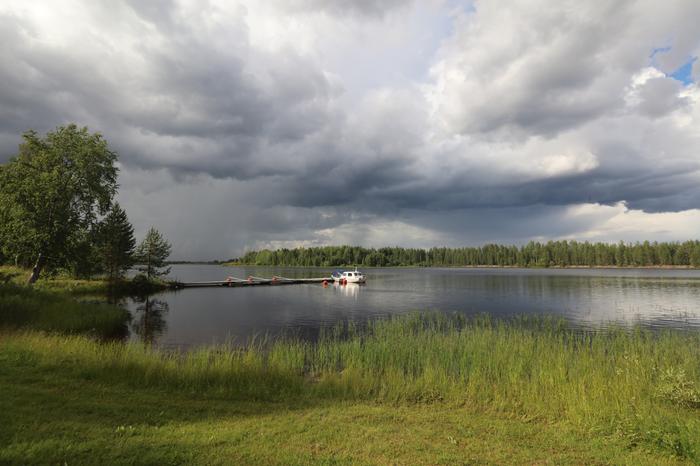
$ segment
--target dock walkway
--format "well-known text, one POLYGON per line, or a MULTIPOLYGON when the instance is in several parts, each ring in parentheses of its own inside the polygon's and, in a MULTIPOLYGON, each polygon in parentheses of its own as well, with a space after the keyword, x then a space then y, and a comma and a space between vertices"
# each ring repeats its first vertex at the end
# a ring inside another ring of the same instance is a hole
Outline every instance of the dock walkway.
POLYGON ((174 288, 216 287, 237 287, 260 286, 269 285, 273 286, 278 285, 306 284, 311 283, 332 283, 333 279, 330 277, 308 278, 293 278, 295 279, 273 276, 271 279, 251 276, 246 279, 242 279, 233 277, 229 277, 225 280, 221 281, 180 282, 174 283, 174 288))

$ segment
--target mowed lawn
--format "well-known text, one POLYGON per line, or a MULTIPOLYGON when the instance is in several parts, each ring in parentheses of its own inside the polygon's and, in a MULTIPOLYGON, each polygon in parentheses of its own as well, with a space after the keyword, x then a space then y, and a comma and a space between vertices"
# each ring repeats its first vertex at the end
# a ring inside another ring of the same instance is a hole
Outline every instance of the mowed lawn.
POLYGON ((244 402, 154 389, 133 389, 124 384, 104 384, 97 381, 62 377, 60 371, 46 373, 35 368, 14 366, 3 360, 0 374, 0 463, 11 464, 307 464, 683 464, 682 460, 646 450, 619 436, 600 436, 593 432, 575 430, 564 423, 550 423, 489 413, 444 403, 414 404, 355 403, 351 402, 289 403, 244 402))

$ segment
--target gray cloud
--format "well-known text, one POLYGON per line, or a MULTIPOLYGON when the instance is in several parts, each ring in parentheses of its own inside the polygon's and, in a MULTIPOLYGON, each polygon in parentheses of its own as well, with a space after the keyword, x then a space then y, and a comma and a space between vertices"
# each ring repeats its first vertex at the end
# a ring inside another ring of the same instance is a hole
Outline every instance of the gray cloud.
POLYGON ((640 111, 644 114, 651 117, 661 117, 689 103, 687 98, 678 97, 683 87, 681 83, 669 78, 653 78, 646 82, 642 87, 640 93, 641 101, 639 105, 640 111))
POLYGON ((444 91, 438 108, 453 131, 467 133, 491 132, 505 128, 530 134, 554 135, 592 120, 623 106, 623 91, 631 75, 649 63, 649 56, 656 48, 668 46, 668 51, 655 55, 655 61, 664 64, 661 71, 674 70, 699 46, 698 36, 694 23, 700 12, 700 4, 691 0, 676 0, 662 7, 648 2, 628 0, 614 4, 601 2, 583 4, 575 1, 563 1, 555 9, 547 2, 476 3, 476 20, 469 21, 444 45, 443 58, 433 70, 444 91))
POLYGON ((413 0, 334 0, 330 1, 322 0, 280 0, 278 6, 287 11, 294 12, 304 12, 306 13, 323 11, 335 15, 342 15, 353 14, 361 16, 380 16, 393 9, 413 3, 413 0))
MULTIPOLYGON (((0 103, 3 119, 11 123, 2 128, 3 133, 18 133, 30 127, 45 131, 68 121, 78 121, 100 130, 112 141, 125 163, 151 167, 167 166, 174 170, 209 173, 215 176, 251 177, 278 173, 277 164, 258 163, 259 155, 270 144, 282 144, 308 137, 334 117, 330 105, 333 91, 324 74, 292 51, 268 53, 252 49, 248 43, 247 26, 241 17, 215 26, 213 33, 225 30, 217 43, 208 42, 212 36, 198 37, 199 23, 184 23, 168 1, 159 6, 158 22, 150 22, 155 10, 137 11, 140 20, 126 28, 128 34, 141 33, 145 44, 125 55, 99 43, 86 46, 83 52, 74 55, 33 36, 30 25, 17 16, 3 14, 5 51, 3 62, 15 65, 2 68, 0 77, 5 84, 0 91, 0 103)), ((125 21, 134 21, 127 8, 122 8, 121 15, 125 21)))
MULTIPOLYGON (((322 15, 325 32, 335 24, 339 33, 381 34, 377 39, 420 43, 422 28, 402 29, 401 15, 415 14, 414 2, 392 1, 248 3, 217 5, 164 0, 155 3, 128 1, 105 5, 86 2, 83 9, 9 2, 0 15, 0 161, 15 153, 21 131, 31 128, 44 132, 72 120, 103 133, 120 155, 123 171, 120 198, 140 232, 153 223, 164 228, 183 257, 235 255, 247 247, 355 241, 424 245, 587 235, 625 208, 650 213, 679 212, 700 207, 700 120, 700 90, 697 84, 687 86, 665 75, 700 50, 700 35, 693 20, 700 12, 697 2, 676 0, 672 9, 630 0, 614 6, 596 5, 476 2, 473 10, 456 10, 435 2, 433 19, 443 14, 446 31, 430 73, 416 73, 424 80, 356 79, 351 62, 332 70, 326 65, 341 56, 360 57, 351 40, 330 59, 314 26, 322 15), (573 205, 594 204, 601 214, 569 215, 573 205)), ((617 225, 606 234, 635 237, 617 225)), ((363 48, 373 37, 362 37, 363 48)), ((400 46, 386 48, 399 54, 400 46)))

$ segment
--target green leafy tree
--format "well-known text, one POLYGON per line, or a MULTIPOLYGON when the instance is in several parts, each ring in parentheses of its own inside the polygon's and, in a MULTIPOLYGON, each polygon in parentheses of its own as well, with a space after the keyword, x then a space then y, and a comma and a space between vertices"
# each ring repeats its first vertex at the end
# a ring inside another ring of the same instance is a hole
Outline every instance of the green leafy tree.
POLYGON ((115 281, 123 277, 125 273, 134 263, 134 255, 136 242, 134 238, 134 230, 128 219, 126 212, 122 209, 118 203, 115 203, 106 217, 103 219, 98 228, 97 241, 97 250, 104 269, 108 277, 111 281, 115 281))
POLYGON ((160 233, 154 228, 150 228, 144 239, 137 248, 135 254, 135 261, 138 265, 138 270, 146 274, 148 279, 154 278, 165 275, 171 271, 169 267, 164 269, 166 260, 171 252, 171 246, 160 233))
POLYGON ((32 284, 38 279, 43 268, 48 265, 52 267, 66 265, 81 251, 79 239, 92 229, 97 220, 97 216, 106 212, 117 189, 117 169, 115 165, 118 156, 111 151, 102 136, 72 124, 48 133, 42 138, 35 131, 31 130, 23 134, 23 142, 19 147, 19 154, 0 168, 0 241, 4 246, 6 255, 18 254, 35 258, 33 269, 28 281, 32 284))
MULTIPOLYGON (((0 250, 5 259, 3 262, 13 262, 15 266, 28 266, 32 252, 31 244, 28 238, 22 235, 19 228, 13 228, 15 218, 21 214, 17 211, 17 206, 13 205, 12 199, 3 193, 2 185, 0 185, 0 250)), ((0 166, 0 177, 3 168, 4 167, 0 166)))
POLYGON ((98 233, 98 227, 79 235, 74 235, 70 248, 75 251, 72 256, 67 267, 74 277, 85 278, 90 278, 94 275, 104 271, 97 245, 98 233))

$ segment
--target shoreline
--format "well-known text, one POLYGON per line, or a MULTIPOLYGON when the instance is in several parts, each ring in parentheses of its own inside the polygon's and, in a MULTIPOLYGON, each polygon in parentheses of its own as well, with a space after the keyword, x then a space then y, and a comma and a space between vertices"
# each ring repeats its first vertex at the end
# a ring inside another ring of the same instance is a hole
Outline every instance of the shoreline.
MULTIPOLYGON (((700 267, 680 265, 675 266, 671 265, 665 266, 661 265, 645 266, 625 266, 607 265, 581 266, 577 265, 567 266, 553 266, 543 267, 484 265, 456 265, 452 266, 448 265, 432 266, 410 265, 388 266, 370 266, 358 265, 357 268, 368 269, 405 269, 409 268, 422 269, 516 269, 539 270, 553 269, 562 270, 570 269, 574 270, 583 269, 590 269, 641 270, 700 270, 700 267)), ((264 267, 273 268, 277 267, 307 269, 355 268, 355 265, 319 266, 283 265, 266 265, 231 263, 210 264, 213 265, 220 265, 226 267, 264 267)))

